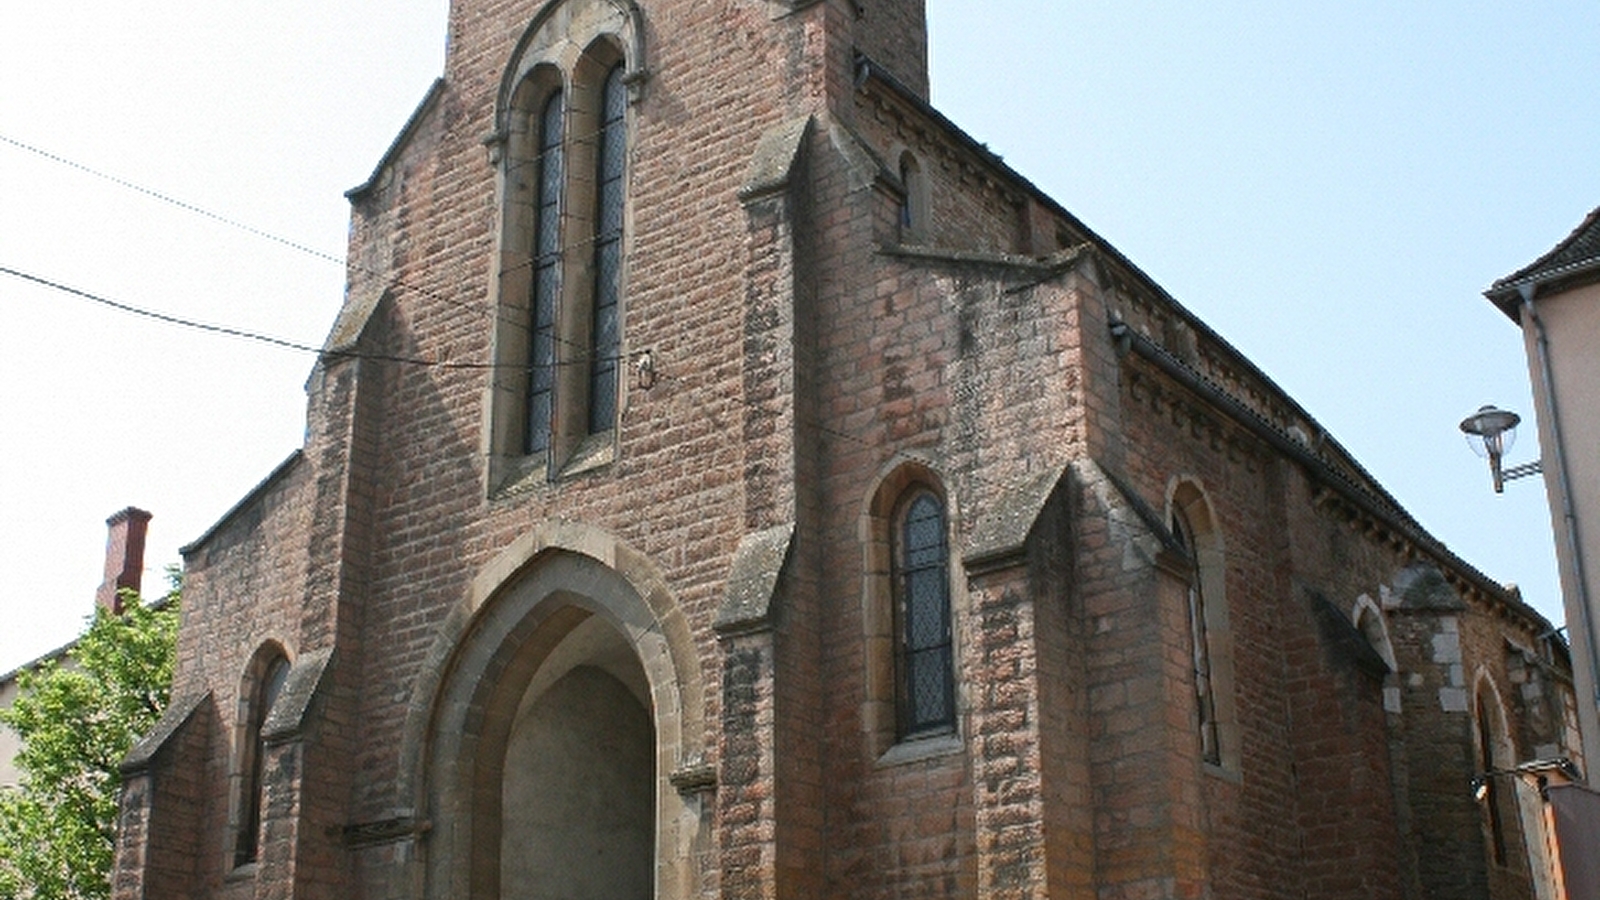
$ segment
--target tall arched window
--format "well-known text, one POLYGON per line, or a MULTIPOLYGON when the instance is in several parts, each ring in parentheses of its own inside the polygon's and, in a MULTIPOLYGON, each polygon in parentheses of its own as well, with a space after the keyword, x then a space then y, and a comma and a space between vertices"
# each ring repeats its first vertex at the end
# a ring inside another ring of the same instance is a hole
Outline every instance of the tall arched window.
POLYGON ((882 764, 894 764, 961 751, 961 742, 954 740, 959 724, 956 648, 964 598, 960 582, 952 582, 949 535, 955 527, 938 472, 916 459, 900 459, 885 467, 861 511, 863 686, 861 721, 868 751, 882 764))
POLYGON ((1182 559, 1184 574, 1182 606, 1187 625, 1195 730, 1202 763, 1235 773, 1241 766, 1241 736, 1233 687, 1235 683, 1232 632, 1227 599, 1227 582, 1223 536, 1214 511, 1201 485, 1193 479, 1175 481, 1169 500, 1169 525, 1182 559))
POLYGON ((530 286, 530 315, 529 380, 527 392, 527 425, 524 449, 527 454, 544 454, 549 450, 554 411, 553 396, 556 380, 556 319, 561 287, 561 198, 563 186, 563 95, 558 89, 546 100, 539 119, 538 156, 535 163, 539 172, 534 200, 534 233, 531 257, 533 270, 530 286))
POLYGON ((915 487, 900 508, 895 536, 893 581, 895 594, 899 737, 904 738, 948 732, 955 727, 954 668, 946 520, 943 503, 931 490, 915 487))
POLYGON ((248 706, 241 710, 245 726, 240 741, 240 772, 244 777, 240 792, 234 858, 235 867, 255 862, 259 856, 262 818, 263 782, 265 749, 262 734, 267 717, 285 685, 289 670, 288 660, 279 652, 266 660, 249 691, 248 706))
POLYGON ((1508 832, 1518 818, 1514 786, 1503 773, 1515 764, 1505 733, 1504 714, 1492 683, 1485 677, 1480 677, 1475 699, 1476 753, 1482 780, 1481 802, 1483 807, 1490 856, 1495 865, 1508 865, 1510 843, 1508 832))
POLYGON ((624 215, 624 180, 626 156, 625 118, 627 97, 623 65, 611 66, 601 89, 601 113, 595 157, 596 206, 595 223, 595 277, 592 301, 592 321, 590 343, 588 434, 599 434, 612 429, 616 416, 618 352, 620 346, 619 305, 621 282, 624 215))
POLYGON ((623 403, 621 371, 627 238, 628 107, 639 82, 627 59, 629 42, 621 35, 594 28, 617 24, 618 6, 609 0, 570 0, 561 6, 572 15, 543 15, 531 26, 504 82, 498 132, 490 144, 500 167, 501 223, 494 371, 490 384, 489 488, 492 493, 538 479, 549 480, 604 464, 615 458, 612 438, 623 403), (567 48, 583 41, 584 51, 572 56, 567 48))
POLYGON ((1217 717, 1212 658, 1208 632, 1206 599, 1194 529, 1181 509, 1174 508, 1171 530, 1184 552, 1189 571, 1189 581, 1187 593, 1187 617, 1189 626, 1196 711, 1202 758, 1206 762, 1220 766, 1222 760, 1217 717))

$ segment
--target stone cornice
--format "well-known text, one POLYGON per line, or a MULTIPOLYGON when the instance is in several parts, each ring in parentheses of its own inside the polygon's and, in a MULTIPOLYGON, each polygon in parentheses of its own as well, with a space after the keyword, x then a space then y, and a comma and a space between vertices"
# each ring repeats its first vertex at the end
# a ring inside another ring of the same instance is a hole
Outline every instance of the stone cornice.
POLYGON ((1461 595, 1540 633, 1550 630, 1550 622, 1515 594, 1460 558, 1418 524, 1401 506, 1326 436, 1313 443, 1262 412, 1145 335, 1132 330, 1125 321, 1113 321, 1112 337, 1127 353, 1150 364, 1193 400, 1184 400, 1157 379, 1132 370, 1128 373, 1130 392, 1185 416, 1190 429, 1217 448, 1236 455, 1240 463, 1262 465, 1269 459, 1247 441, 1229 439, 1224 420, 1302 468, 1312 480, 1313 503, 1326 514, 1338 517, 1357 533, 1385 546, 1404 559, 1429 559, 1461 595))

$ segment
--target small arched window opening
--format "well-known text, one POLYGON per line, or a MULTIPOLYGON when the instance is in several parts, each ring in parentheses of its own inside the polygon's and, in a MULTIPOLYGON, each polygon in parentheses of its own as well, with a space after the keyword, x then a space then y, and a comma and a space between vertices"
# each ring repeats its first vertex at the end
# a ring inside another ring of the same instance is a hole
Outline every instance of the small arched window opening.
POLYGON ((914 488, 902 503, 895 532, 893 586, 895 591, 898 735, 902 739, 954 731, 955 724, 954 667, 946 520, 943 501, 928 488, 914 488))
POLYGON ((1187 619, 1189 625, 1195 706, 1202 758, 1205 762, 1220 766, 1222 761, 1210 637, 1208 633, 1208 608, 1195 532, 1183 511, 1175 507, 1172 518, 1172 531, 1182 550, 1188 570, 1187 619))
POLYGON ((239 802, 234 858, 235 867, 256 862, 259 856, 263 805, 264 767, 266 748, 263 739, 264 725, 287 680, 290 666, 286 657, 279 652, 269 657, 261 667, 248 696, 248 706, 242 710, 245 726, 240 745, 241 763, 240 770, 244 777, 239 802))
POLYGON ((900 240, 906 243, 919 243, 925 241, 928 232, 927 221, 928 190, 920 163, 910 151, 901 153, 898 164, 898 174, 902 189, 897 217, 900 240))
POLYGON ((1228 605, 1224 540, 1216 516, 1202 486, 1193 479, 1175 481, 1168 503, 1170 528, 1180 554, 1184 574, 1181 601, 1187 627, 1195 728, 1202 763, 1236 774, 1241 766, 1240 731, 1234 693, 1234 665, 1232 631, 1228 605))
POLYGON ((862 511, 860 530, 862 549, 863 727, 869 752, 884 766, 958 751, 959 696, 956 652, 959 612, 965 599, 959 582, 952 582, 949 535, 953 528, 951 512, 937 472, 919 460, 899 460, 883 470, 862 511))

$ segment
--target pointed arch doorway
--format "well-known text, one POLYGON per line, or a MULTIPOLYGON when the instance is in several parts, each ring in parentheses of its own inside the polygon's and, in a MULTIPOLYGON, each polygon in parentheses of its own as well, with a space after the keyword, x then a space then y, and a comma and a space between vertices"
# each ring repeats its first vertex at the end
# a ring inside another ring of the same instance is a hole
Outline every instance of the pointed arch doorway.
POLYGON ((670 786, 672 768, 700 754, 683 717, 700 695, 691 642, 680 611, 647 566, 634 565, 624 572, 589 554, 551 549, 538 540, 513 551, 527 562, 500 560, 485 575, 499 585, 487 587, 440 637, 438 686, 427 727, 423 792, 432 826, 425 849, 425 897, 493 900, 679 897, 693 884, 704 810, 670 786))

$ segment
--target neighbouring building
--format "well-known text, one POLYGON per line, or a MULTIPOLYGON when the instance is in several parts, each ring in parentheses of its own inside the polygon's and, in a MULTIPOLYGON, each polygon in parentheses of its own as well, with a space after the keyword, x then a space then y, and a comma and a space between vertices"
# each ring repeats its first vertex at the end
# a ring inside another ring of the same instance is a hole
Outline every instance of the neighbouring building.
POLYGON ((1117 250, 930 107, 922 0, 455 0, 445 71, 352 202, 348 293, 309 381, 307 442, 188 548, 173 707, 125 764, 115 897, 436 898, 1554 898, 1536 787, 1498 772, 1578 754, 1570 662, 1549 621, 1428 535, 1308 413, 1117 250))
POLYGON ((1570 643, 1577 663, 1575 671, 1584 748, 1592 755, 1600 751, 1600 644, 1600 605, 1594 592, 1600 587, 1596 566, 1600 566, 1600 456, 1592 451, 1600 442, 1600 306, 1600 209, 1595 209, 1565 240, 1524 268, 1495 282, 1484 295, 1523 330, 1535 401, 1545 485, 1549 497, 1570 643))
MULTIPOLYGON (((150 513, 133 507, 128 507, 107 519, 108 533, 103 581, 96 591, 95 604, 120 613, 122 606, 121 591, 130 590, 137 593, 141 586, 144 562, 144 549, 150 513)), ((18 677, 50 660, 67 667, 73 666, 73 641, 0 676, 0 709, 9 708, 18 696, 18 677)), ((14 759, 20 747, 19 735, 0 723, 0 790, 17 786, 20 775, 14 765, 14 759)))
MULTIPOLYGON (((1593 448, 1600 447, 1600 269, 1600 208, 1596 208, 1561 242, 1527 266, 1495 282, 1484 295, 1523 330, 1538 423, 1541 467, 1550 507, 1574 671, 1578 715, 1585 755, 1592 760, 1600 753, 1600 603, 1595 594, 1600 585, 1600 456, 1593 448)), ((1593 808, 1585 854, 1591 861, 1589 883, 1600 897, 1600 797, 1589 801, 1593 808)))

